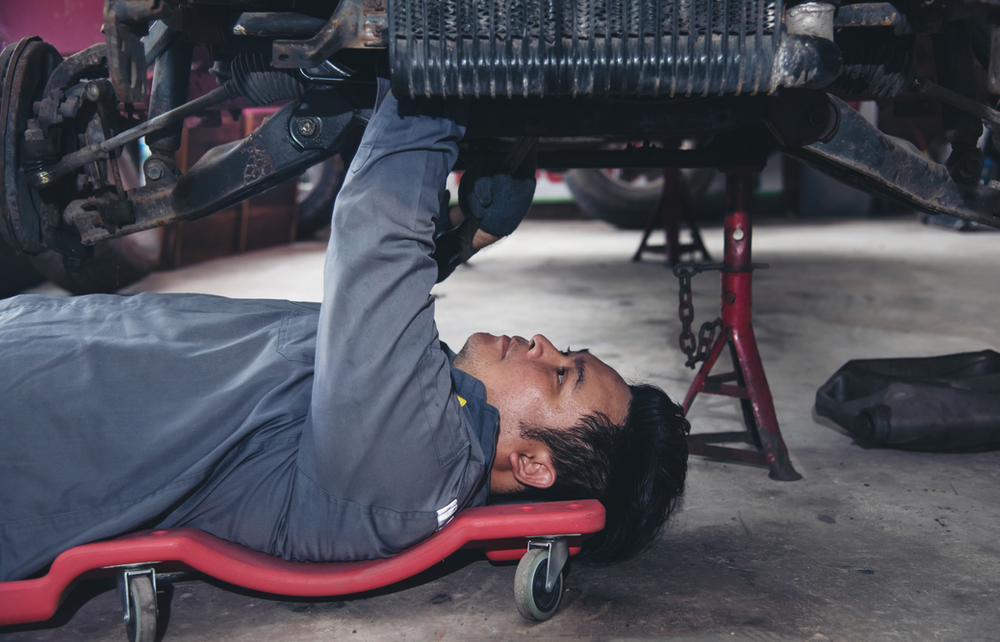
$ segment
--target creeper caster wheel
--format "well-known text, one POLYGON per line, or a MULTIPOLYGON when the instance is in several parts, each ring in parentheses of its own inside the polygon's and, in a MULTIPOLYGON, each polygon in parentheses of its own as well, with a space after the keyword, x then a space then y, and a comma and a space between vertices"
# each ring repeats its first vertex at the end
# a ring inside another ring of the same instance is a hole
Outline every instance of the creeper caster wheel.
POLYGON ((129 642, 155 642, 157 630, 157 603, 155 587, 155 576, 152 568, 145 569, 125 569, 119 577, 119 590, 123 604, 126 632, 129 642))
POLYGON ((515 577, 515 602, 521 615, 528 620, 545 621, 553 616, 561 603, 563 588, 563 569, 568 558, 568 542, 564 537, 550 540, 534 540, 529 543, 529 550, 519 563, 515 577))

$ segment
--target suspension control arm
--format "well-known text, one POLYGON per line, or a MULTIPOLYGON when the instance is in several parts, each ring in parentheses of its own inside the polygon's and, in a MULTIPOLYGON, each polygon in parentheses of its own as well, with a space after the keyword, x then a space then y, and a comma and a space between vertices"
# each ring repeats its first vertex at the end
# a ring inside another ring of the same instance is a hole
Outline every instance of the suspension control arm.
POLYGON ((309 93, 300 102, 287 104, 246 138, 212 149, 184 174, 177 178, 166 172, 160 180, 149 180, 145 186, 126 192, 136 221, 120 227, 104 223, 107 216, 113 215, 115 195, 111 193, 70 202, 63 215, 64 223, 77 229, 84 244, 88 245, 177 221, 195 219, 236 204, 275 186, 338 152, 350 138, 364 128, 371 113, 369 91, 360 88, 356 92, 319 90, 309 93))
POLYGON ((981 184, 968 186, 955 184, 945 166, 929 159, 907 142, 885 134, 840 99, 830 97, 841 113, 840 128, 832 140, 799 147, 785 147, 781 150, 806 162, 846 183, 895 200, 924 212, 947 215, 990 226, 999 228, 1000 191, 981 184))

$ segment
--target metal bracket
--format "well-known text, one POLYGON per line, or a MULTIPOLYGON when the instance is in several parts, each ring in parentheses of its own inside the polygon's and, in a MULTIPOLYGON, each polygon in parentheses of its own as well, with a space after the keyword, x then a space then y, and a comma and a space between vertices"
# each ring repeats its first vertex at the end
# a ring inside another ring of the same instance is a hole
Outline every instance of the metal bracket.
POLYGON ((316 35, 307 40, 275 40, 272 45, 272 65, 276 68, 311 68, 316 66, 339 50, 346 48, 377 48, 386 47, 388 43, 388 31, 387 0, 343 0, 328 21, 316 35))
POLYGON ((124 621, 129 622, 131 618, 131 610, 129 597, 131 593, 131 584, 134 578, 146 575, 150 577, 154 595, 156 594, 156 577, 155 570, 151 567, 144 566, 142 567, 128 567, 122 568, 122 572, 118 577, 118 592, 123 604, 124 621))
POLYGON ((560 574, 563 570, 569 557, 568 548, 569 535, 565 535, 548 538, 536 538, 528 541, 528 549, 537 548, 544 548, 549 550, 545 587, 546 592, 551 592, 557 583, 560 574))
POLYGON ((138 103, 145 101, 147 88, 145 48, 137 28, 119 20, 119 11, 115 0, 106 0, 104 15, 104 31, 107 49, 108 71, 115 88, 118 99, 125 103, 138 103))

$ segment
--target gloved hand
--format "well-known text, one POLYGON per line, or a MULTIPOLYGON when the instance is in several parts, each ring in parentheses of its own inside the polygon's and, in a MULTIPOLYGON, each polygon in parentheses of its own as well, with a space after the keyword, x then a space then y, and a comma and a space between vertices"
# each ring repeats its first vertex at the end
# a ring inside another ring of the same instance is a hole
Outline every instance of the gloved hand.
POLYGON ((530 154, 512 174, 502 168, 499 159, 487 159, 469 168, 463 175, 460 182, 458 200, 463 213, 467 217, 474 217, 479 223, 479 229, 496 237, 504 237, 513 232, 524 218, 531 204, 535 189, 535 160, 530 154))
POLYGON ((477 252, 473 240, 478 229, 477 220, 469 216, 457 227, 436 237, 435 242, 435 248, 432 257, 437 264, 438 269, 437 284, 450 276, 457 266, 465 262, 477 252))

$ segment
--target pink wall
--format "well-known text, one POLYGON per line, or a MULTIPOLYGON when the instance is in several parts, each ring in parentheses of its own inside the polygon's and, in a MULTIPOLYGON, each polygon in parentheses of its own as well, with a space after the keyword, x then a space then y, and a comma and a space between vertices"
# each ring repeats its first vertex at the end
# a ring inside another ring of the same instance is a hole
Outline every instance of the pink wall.
POLYGON ((0 0, 0 47, 28 36, 39 36, 56 47, 64 56, 79 51, 104 40, 100 30, 103 20, 104 0, 0 0))

